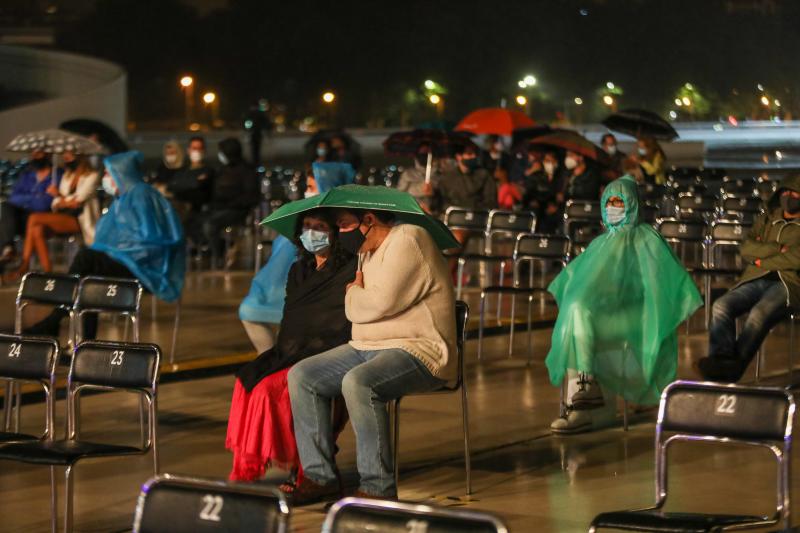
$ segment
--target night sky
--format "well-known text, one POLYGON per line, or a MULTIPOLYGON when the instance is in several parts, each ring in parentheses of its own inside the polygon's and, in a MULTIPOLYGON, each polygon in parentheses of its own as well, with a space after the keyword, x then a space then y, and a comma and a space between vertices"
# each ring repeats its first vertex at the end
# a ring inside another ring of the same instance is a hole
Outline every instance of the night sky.
MULTIPOLYGON (((689 81, 713 102, 712 114, 723 115, 734 105, 742 112, 757 99, 756 84, 760 83, 788 109, 800 109, 800 73, 796 63, 800 46, 800 2, 789 0, 585 0, 419 1, 293 1, 237 0, 220 9, 224 2, 201 2, 202 12, 178 0, 105 0, 81 17, 78 32, 72 23, 58 27, 58 46, 111 59, 127 67, 130 77, 130 115, 136 121, 183 114, 177 80, 184 72, 195 75, 200 90, 213 89, 220 95, 222 117, 234 120, 259 96, 284 107, 292 120, 320 111, 319 95, 327 88, 338 93, 337 116, 346 125, 397 124, 407 91, 419 89, 424 79, 433 79, 447 88, 445 115, 456 119, 474 107, 493 105, 520 92, 515 83, 525 74, 533 73, 540 82, 532 96, 534 117, 548 120, 558 111, 568 111, 575 96, 584 98, 586 120, 604 113, 596 91, 609 80, 624 88, 621 106, 643 106, 665 113, 678 87, 689 81)), ((432 110, 422 102, 411 110, 414 120, 423 120, 432 110)))

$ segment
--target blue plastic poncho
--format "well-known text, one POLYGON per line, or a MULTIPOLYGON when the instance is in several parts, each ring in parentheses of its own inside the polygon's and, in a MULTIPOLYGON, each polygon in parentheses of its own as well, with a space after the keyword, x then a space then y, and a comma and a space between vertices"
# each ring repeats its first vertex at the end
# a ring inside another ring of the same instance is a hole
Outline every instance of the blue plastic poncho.
POLYGON ((675 379, 677 364, 677 327, 703 303, 694 283, 670 247, 650 225, 639 221, 637 184, 630 176, 624 176, 606 186, 601 202, 603 207, 612 196, 619 196, 625 203, 625 218, 615 225, 609 224, 604 207, 601 214, 607 231, 595 239, 584 252, 568 265, 548 287, 558 303, 559 310, 546 363, 552 384, 559 385, 568 369, 593 375, 600 384, 632 402, 644 405, 657 403, 662 389, 675 379))
POLYGON ((113 155, 104 159, 104 165, 114 180, 120 195, 113 201, 108 210, 97 223, 95 241, 90 248, 103 252, 124 265, 132 272, 148 291, 165 301, 174 301, 180 296, 184 282, 186 253, 183 230, 179 218, 170 204, 160 193, 144 182, 140 167, 144 157, 140 152, 134 151, 113 155))
MULTIPOLYGON (((267 263, 255 276, 248 294, 239 306, 239 316, 242 321, 279 324, 282 320, 286 285, 290 268, 297 258, 297 249, 291 241, 279 235, 273 242, 271 254, 267 263)), ((338 186, 353 183, 355 176, 355 171, 349 163, 332 162, 328 163, 312 163, 312 169, 319 193, 324 193, 338 186)))

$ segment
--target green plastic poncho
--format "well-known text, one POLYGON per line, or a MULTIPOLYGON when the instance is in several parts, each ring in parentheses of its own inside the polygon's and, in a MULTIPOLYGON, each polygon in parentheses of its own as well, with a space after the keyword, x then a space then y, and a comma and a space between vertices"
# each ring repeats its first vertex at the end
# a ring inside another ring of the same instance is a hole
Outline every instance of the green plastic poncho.
POLYGON ((599 236, 553 280, 547 290, 556 298, 559 310, 546 363, 552 384, 560 385, 568 368, 592 375, 600 384, 634 403, 643 405, 656 404, 664 387, 675 379, 677 363, 677 327, 703 303, 694 283, 670 247, 650 225, 639 221, 637 184, 631 176, 624 176, 607 185, 601 201, 603 207, 612 196, 619 196, 625 203, 625 218, 616 225, 609 224, 604 207, 601 214, 607 231, 599 236))

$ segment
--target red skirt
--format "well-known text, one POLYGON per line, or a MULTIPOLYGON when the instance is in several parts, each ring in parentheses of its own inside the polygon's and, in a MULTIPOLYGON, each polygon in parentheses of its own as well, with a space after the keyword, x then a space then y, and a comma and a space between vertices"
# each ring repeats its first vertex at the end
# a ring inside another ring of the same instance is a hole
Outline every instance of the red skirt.
POLYGON ((234 389, 225 446, 233 452, 233 467, 228 479, 235 481, 252 481, 262 477, 268 467, 274 466, 287 470, 298 469, 298 482, 303 477, 293 427, 291 406, 287 384, 287 375, 290 369, 286 368, 266 377, 248 393, 237 378, 234 389))

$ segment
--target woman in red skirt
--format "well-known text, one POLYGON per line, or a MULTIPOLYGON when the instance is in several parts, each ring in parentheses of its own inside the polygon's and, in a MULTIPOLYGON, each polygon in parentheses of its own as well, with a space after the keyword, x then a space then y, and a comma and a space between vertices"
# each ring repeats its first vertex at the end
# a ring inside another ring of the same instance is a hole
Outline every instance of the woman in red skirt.
MULTIPOLYGON (((291 267, 287 283, 284 311, 276 344, 237 372, 225 446, 234 453, 233 468, 229 476, 231 480, 250 481, 263 477, 267 468, 276 467, 297 473, 298 481, 302 475, 292 424, 292 415, 286 377, 291 366, 301 360, 350 341, 351 326, 344 313, 345 286, 355 278, 356 258, 338 247, 336 225, 329 212, 323 209, 311 210, 298 220, 296 243, 299 249, 298 259, 291 267)), ((341 431, 347 420, 344 407, 334 407, 334 427, 341 431)))

